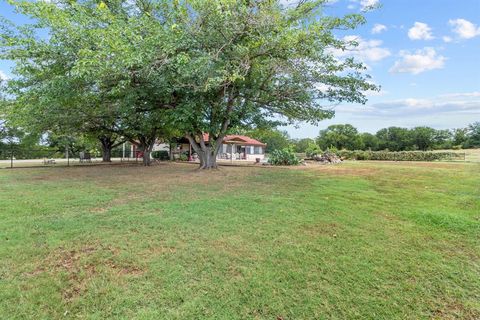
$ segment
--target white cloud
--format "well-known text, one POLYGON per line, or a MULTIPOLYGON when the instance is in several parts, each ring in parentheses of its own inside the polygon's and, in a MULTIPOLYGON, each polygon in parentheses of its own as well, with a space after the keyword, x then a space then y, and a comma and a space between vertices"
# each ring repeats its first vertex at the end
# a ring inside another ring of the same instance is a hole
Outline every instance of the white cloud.
POLYGON ((5 74, 7 73, 4 73, 1 69, 0 72, 0 81, 3 80, 7 80, 10 78, 5 74))
POLYGON ((361 10, 367 10, 371 8, 375 7, 379 5, 379 0, 360 0, 361 10))
MULTIPOLYGON (((293 7, 299 4, 303 0, 280 0, 279 3, 284 7, 293 7)), ((337 2, 339 0, 326 0, 328 1, 324 1, 328 4, 332 4, 337 2)))
POLYGON ((420 22, 415 22, 413 27, 409 29, 408 34, 409 38, 413 40, 429 40, 434 39, 434 38, 431 32, 432 29, 428 26, 428 24, 420 22))
POLYGON ((450 93, 442 95, 441 96, 441 97, 452 98, 475 98, 480 97, 480 91, 476 91, 472 92, 454 93, 450 93))
POLYGON ((357 114, 363 117, 372 117, 393 118, 400 117, 403 119, 410 117, 426 116, 435 117, 441 115, 456 115, 460 114, 471 115, 480 115, 480 110, 478 107, 480 100, 478 96, 472 97, 465 99, 461 99, 461 94, 457 97, 455 93, 451 95, 444 95, 428 98, 410 98, 393 100, 389 100, 377 103, 369 104, 364 108, 359 108, 355 105, 340 105, 337 109, 337 111, 347 112, 351 114, 357 114))
POLYGON ((371 29, 371 33, 374 34, 378 34, 382 32, 387 30, 387 27, 385 25, 381 24, 375 24, 373 28, 371 29))
POLYGON ((480 35, 480 27, 477 27, 476 25, 469 21, 464 19, 457 19, 453 20, 449 20, 449 24, 454 27, 452 31, 457 34, 460 38, 467 39, 469 39, 477 36, 480 35))
POLYGON ((444 42, 448 43, 453 41, 453 39, 451 37, 447 36, 443 36, 442 38, 444 42))
POLYGON ((446 58, 440 55, 438 55, 434 48, 426 47, 426 48, 418 50, 412 53, 403 50, 399 52, 401 59, 397 60, 390 70, 390 72, 395 73, 405 73, 418 74, 426 71, 443 68, 446 58))
POLYGON ((381 47, 383 41, 379 40, 366 40, 358 36, 349 35, 351 36, 345 36, 342 40, 349 42, 356 42, 358 46, 352 46, 348 48, 348 50, 343 51, 337 49, 331 51, 337 58, 349 57, 351 56, 355 57, 363 62, 376 62, 381 60, 391 55, 391 52, 386 48, 381 47))
POLYGON ((375 8, 380 5, 380 1, 378 0, 351 0, 349 1, 353 3, 347 6, 347 8, 352 10, 356 8, 357 5, 355 4, 359 4, 360 6, 360 10, 364 11, 368 11, 370 9, 375 8))

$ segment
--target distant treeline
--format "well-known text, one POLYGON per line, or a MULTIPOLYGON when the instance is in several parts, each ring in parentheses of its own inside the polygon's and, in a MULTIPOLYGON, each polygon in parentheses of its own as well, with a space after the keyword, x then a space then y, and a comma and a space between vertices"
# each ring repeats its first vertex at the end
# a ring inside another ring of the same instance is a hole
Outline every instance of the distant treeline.
POLYGON ((460 149, 480 147, 480 122, 476 122, 465 128, 439 130, 429 127, 424 126, 416 127, 411 129, 398 127, 390 127, 381 129, 374 134, 368 133, 360 133, 356 128, 349 124, 341 125, 333 125, 324 130, 321 130, 316 140, 319 147, 323 149, 333 147, 337 149, 358 150, 381 150, 400 151, 450 149, 460 149))
POLYGON ((464 128, 442 130, 438 130, 430 127, 422 126, 409 129, 400 127, 391 127, 380 129, 374 134, 364 132, 360 132, 353 126, 349 124, 344 124, 332 125, 325 129, 320 131, 318 137, 314 138, 295 139, 291 139, 285 131, 273 130, 255 130, 244 133, 267 143, 267 152, 290 147, 296 152, 301 153, 315 153, 321 150, 333 149, 342 150, 367 150, 378 151, 382 150, 397 151, 403 151, 453 149, 480 148, 480 122, 475 122, 464 128))

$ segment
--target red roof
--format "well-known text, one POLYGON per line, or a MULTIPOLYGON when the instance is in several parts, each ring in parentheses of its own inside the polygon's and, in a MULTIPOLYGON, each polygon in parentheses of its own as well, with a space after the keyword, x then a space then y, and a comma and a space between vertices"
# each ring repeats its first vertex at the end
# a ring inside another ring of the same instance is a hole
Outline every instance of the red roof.
MULTIPOLYGON (((261 146, 266 146, 266 144, 259 141, 250 137, 242 135, 226 135, 223 141, 223 143, 232 143, 248 145, 261 146)), ((203 136, 204 141, 208 141, 209 137, 208 133, 204 133, 203 136)))

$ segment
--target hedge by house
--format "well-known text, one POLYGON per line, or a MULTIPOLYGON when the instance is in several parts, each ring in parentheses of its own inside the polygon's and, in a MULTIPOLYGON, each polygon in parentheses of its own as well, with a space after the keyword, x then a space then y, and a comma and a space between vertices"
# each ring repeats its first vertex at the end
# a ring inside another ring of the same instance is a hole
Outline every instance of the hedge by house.
POLYGON ((161 150, 157 151, 153 151, 151 154, 152 158, 157 159, 163 161, 168 160, 170 159, 169 152, 165 150, 161 150))
POLYGON ((344 159, 357 160, 373 160, 396 161, 425 161, 448 160, 464 160, 464 153, 446 152, 439 152, 417 151, 402 151, 398 152, 382 151, 366 151, 356 150, 354 151, 342 150, 336 152, 338 156, 344 159))
POLYGON ((300 162, 300 160, 293 151, 289 148, 285 148, 280 150, 275 150, 269 155, 268 162, 272 165, 298 165, 300 162))

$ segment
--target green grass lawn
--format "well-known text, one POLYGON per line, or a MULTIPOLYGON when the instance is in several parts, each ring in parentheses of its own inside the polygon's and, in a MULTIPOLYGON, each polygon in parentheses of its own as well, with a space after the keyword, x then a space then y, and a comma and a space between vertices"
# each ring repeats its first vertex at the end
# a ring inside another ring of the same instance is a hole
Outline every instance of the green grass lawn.
POLYGON ((226 167, 214 172, 197 172, 192 165, 164 164, 146 168, 138 166, 105 166, 0 170, 0 319, 380 319, 480 319, 480 165, 473 163, 394 163, 357 162, 332 166, 304 167, 295 169, 226 167))

